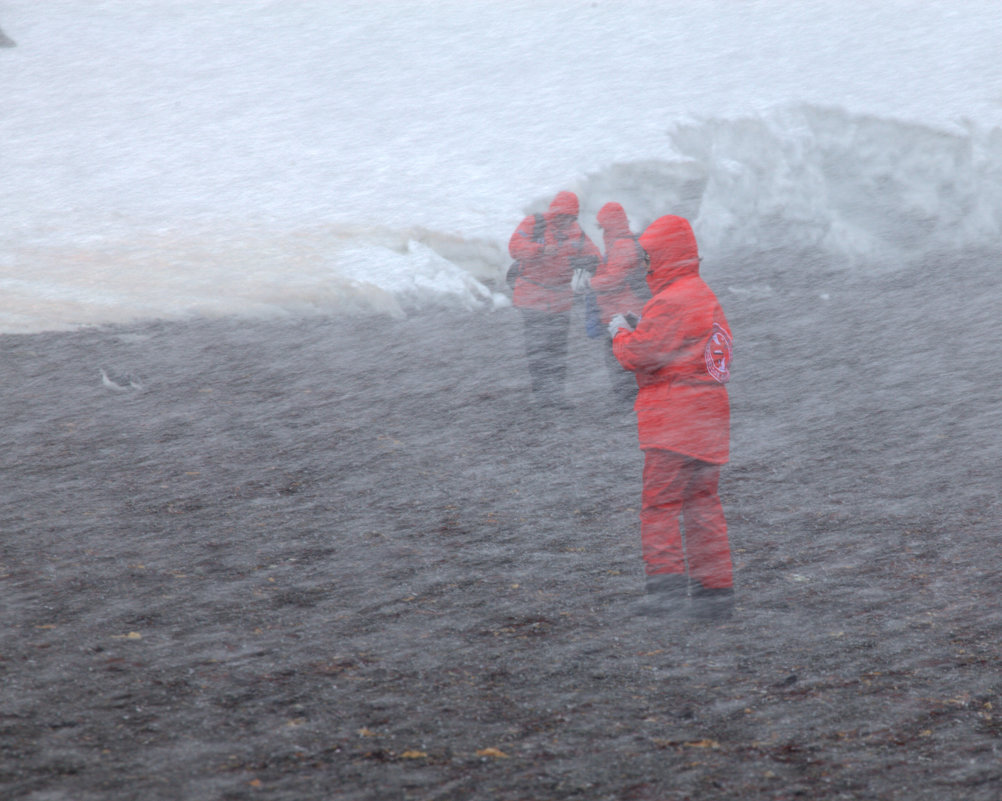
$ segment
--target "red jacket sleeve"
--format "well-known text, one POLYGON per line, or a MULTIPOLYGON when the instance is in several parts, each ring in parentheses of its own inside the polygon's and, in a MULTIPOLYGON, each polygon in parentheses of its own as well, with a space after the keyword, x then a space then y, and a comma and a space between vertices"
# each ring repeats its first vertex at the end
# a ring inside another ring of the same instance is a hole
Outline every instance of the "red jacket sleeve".
POLYGON ((645 306, 641 320, 632 333, 621 329, 613 341, 613 353, 624 369, 634 372, 653 373, 669 365, 679 357, 685 339, 684 316, 674 303, 656 296, 645 306))
POLYGON ((591 282, 592 289, 602 292, 614 291, 623 287, 627 280, 631 270, 637 267, 637 244, 631 239, 618 239, 614 242, 591 282))
POLYGON ((539 257, 544 247, 544 243, 534 238, 536 226, 536 215, 530 215, 523 220, 512 235, 509 244, 509 253, 513 259, 521 261, 528 261, 539 257))

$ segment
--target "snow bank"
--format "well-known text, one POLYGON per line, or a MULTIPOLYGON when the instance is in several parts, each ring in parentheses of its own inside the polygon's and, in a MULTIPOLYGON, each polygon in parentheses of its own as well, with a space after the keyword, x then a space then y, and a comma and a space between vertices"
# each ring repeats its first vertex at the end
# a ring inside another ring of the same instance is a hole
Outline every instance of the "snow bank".
MULTIPOLYGON (((664 158, 615 162, 552 188, 576 190, 582 202, 581 224, 601 243, 594 216, 609 199, 623 204, 636 231, 663 214, 676 213, 691 219, 707 260, 782 250, 814 252, 828 265, 870 270, 905 268, 930 254, 996 247, 1002 227, 1002 131, 969 125, 949 130, 801 104, 746 118, 686 120, 665 131, 664 158)), ((403 315, 432 305, 487 310, 508 304, 503 287, 509 224, 498 224, 489 237, 417 226, 398 228, 334 223, 306 226, 287 220, 243 222, 216 219, 178 228, 123 220, 83 239, 55 229, 42 231, 0 250, 0 332, 25 332, 154 318, 233 315, 258 317, 369 312, 403 315)), ((552 195, 531 200, 511 217, 545 208, 552 195)))
POLYGON ((705 258, 779 249, 813 249, 846 266, 906 266, 926 253, 997 246, 1002 228, 1002 130, 982 130, 971 124, 951 131, 870 116, 853 115, 838 109, 798 105, 743 119, 692 120, 673 126, 668 135, 674 153, 672 160, 614 164, 577 182, 584 223, 588 226, 603 203, 615 199, 625 206, 635 230, 640 230, 661 214, 675 213, 692 219, 705 258))
POLYGON ((321 226, 288 230, 238 227, 208 225, 201 228, 94 237, 74 245, 59 241, 9 251, 0 263, 0 332, 25 333, 154 319, 236 316, 255 318, 373 313, 400 316, 434 305, 475 311, 508 305, 508 298, 491 288, 504 257, 497 244, 415 228, 402 230, 364 226, 321 226), (37 265, 37 273, 22 279, 18 265, 37 265))

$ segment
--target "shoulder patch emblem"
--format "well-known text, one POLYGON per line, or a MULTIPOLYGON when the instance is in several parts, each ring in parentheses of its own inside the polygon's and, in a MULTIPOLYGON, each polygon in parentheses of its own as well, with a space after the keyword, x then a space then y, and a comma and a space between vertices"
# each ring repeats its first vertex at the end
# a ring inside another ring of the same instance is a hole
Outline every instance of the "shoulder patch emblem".
POLYGON ((726 330, 718 323, 714 323, 708 340, 704 350, 704 356, 707 372, 718 382, 725 385, 730 377, 729 369, 732 356, 732 338, 726 330))

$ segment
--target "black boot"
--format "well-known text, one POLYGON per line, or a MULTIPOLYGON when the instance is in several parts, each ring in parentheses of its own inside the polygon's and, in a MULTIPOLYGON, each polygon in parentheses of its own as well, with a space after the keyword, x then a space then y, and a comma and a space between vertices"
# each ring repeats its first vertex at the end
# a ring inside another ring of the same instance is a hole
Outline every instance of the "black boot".
POLYGON ((646 597, 638 609, 640 615, 670 617, 679 616, 684 613, 687 605, 688 587, 688 577, 683 574, 666 573, 647 576, 645 586, 646 597))
POLYGON ((693 592, 692 603, 692 615, 695 619, 711 622, 723 621, 732 617, 734 606, 734 587, 724 588, 707 588, 695 581, 693 592))

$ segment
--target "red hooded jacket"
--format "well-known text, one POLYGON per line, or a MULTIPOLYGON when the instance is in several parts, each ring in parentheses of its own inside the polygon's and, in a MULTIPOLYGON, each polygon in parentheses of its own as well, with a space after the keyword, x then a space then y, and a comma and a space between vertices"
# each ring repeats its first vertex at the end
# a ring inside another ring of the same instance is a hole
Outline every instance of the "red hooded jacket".
POLYGON ((722 464, 729 460, 729 401, 725 384, 729 377, 732 342, 730 330, 719 301, 699 275, 699 260, 696 242, 689 223, 679 216, 664 216, 653 222, 639 239, 651 260, 647 281, 654 296, 643 308, 642 318, 633 333, 622 328, 613 341, 613 352, 624 368, 634 372, 639 389, 635 404, 640 447, 668 450, 709 463, 722 464))
POLYGON ((537 214, 525 218, 513 234, 509 243, 509 252, 512 258, 520 262, 521 268, 513 289, 513 304, 517 307, 559 313, 571 311, 573 299, 571 280, 575 269, 582 268, 593 272, 600 259, 600 252, 576 222, 579 209, 578 199, 572 192, 559 192, 546 213, 542 215, 541 226, 537 225, 537 214))
POLYGON ((644 254, 630 230, 628 220, 623 208, 619 203, 611 202, 605 204, 598 213, 597 221, 603 232, 604 238, 605 256, 591 281, 591 288, 596 292, 603 325, 607 325, 616 313, 631 313, 639 315, 647 298, 639 296, 631 284, 631 273, 647 270, 642 261, 644 254))

